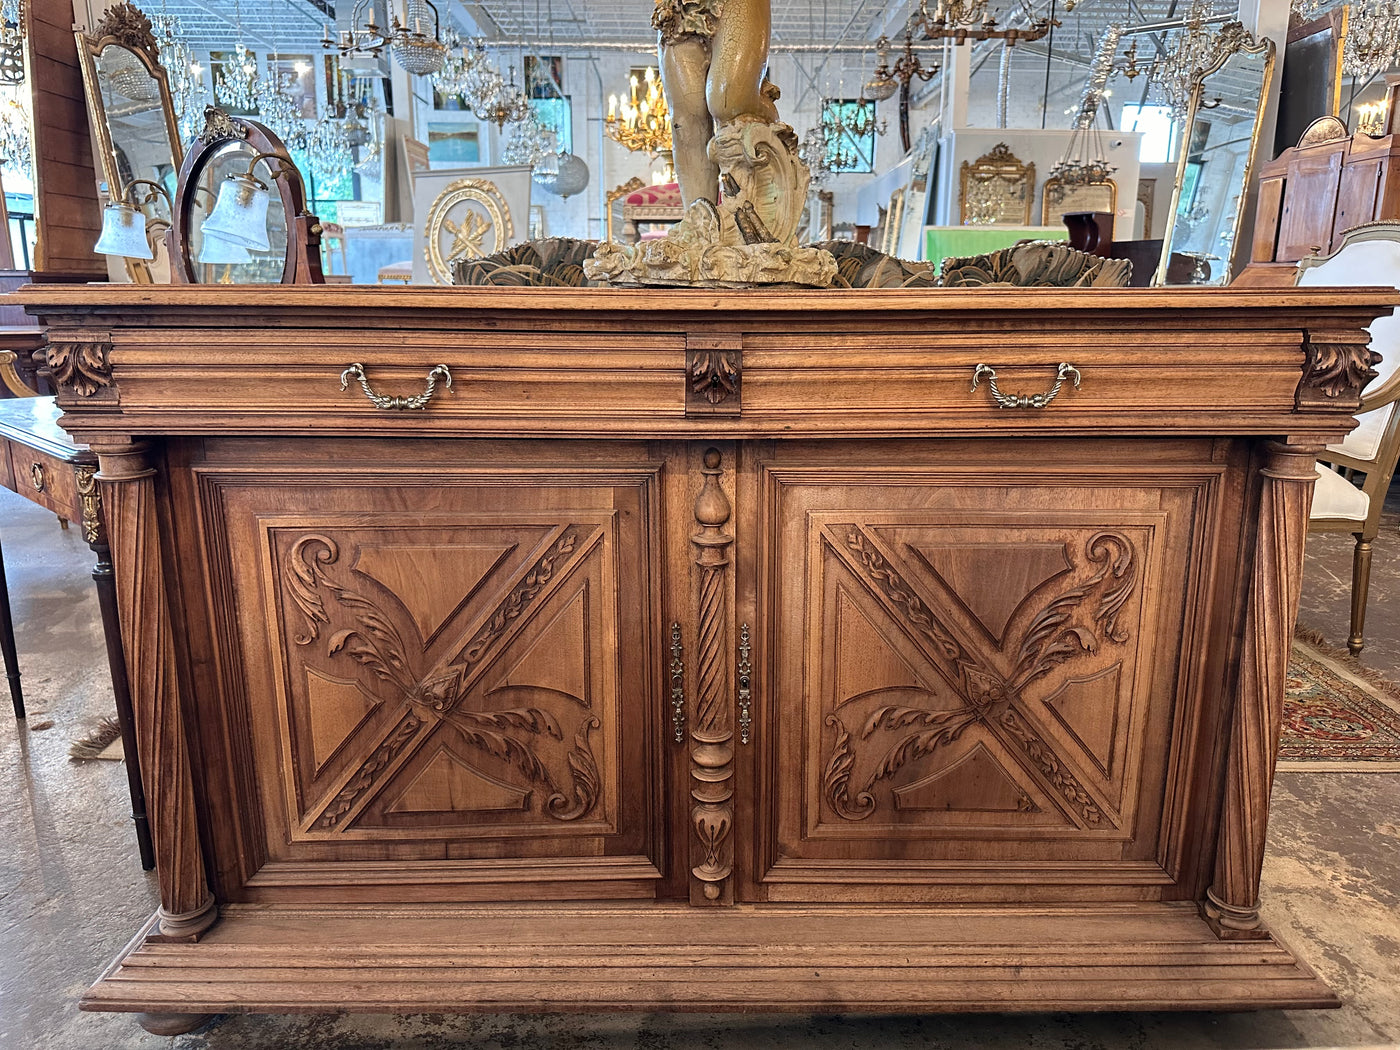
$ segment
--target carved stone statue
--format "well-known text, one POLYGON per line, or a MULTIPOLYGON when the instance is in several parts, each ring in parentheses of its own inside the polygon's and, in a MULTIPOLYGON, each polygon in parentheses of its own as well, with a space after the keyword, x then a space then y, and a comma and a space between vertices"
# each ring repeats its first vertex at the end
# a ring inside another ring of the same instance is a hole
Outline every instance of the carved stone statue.
POLYGON ((652 22, 658 33, 662 82, 671 114, 675 168, 687 214, 663 239, 630 247, 604 242, 584 269, 590 278, 622 283, 734 286, 782 283, 828 286, 837 272, 834 257, 819 249, 798 247, 796 239, 810 174, 797 155, 798 139, 789 125, 779 122, 775 102, 780 92, 766 77, 771 15, 770 0, 657 0, 652 22))

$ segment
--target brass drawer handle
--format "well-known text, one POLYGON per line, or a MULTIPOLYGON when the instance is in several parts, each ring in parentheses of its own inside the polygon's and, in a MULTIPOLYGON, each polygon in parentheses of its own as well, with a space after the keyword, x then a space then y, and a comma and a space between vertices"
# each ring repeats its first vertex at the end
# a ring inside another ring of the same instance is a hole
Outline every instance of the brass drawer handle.
POLYGON ((683 651, 681 636, 681 625, 675 621, 671 627, 671 660, 669 665, 673 736, 674 742, 683 743, 685 738, 685 704, 683 680, 684 676, 683 651))
POLYGON ((441 378, 449 390, 452 386, 452 377, 446 365, 440 364, 436 366, 428 373, 426 390, 421 394, 409 397, 381 395, 373 392, 361 363, 352 363, 340 376, 340 390, 346 390, 351 379, 357 380, 361 385, 367 397, 377 408, 389 410, 419 410, 425 408, 435 392, 437 381, 441 378))
POLYGON ((1053 386, 1046 393, 1031 395, 1009 395, 1001 393, 998 387, 995 369, 979 362, 974 371, 971 390, 975 391, 983 377, 987 379, 990 392, 999 407, 1004 409, 1023 408, 1037 409, 1046 407, 1058 394, 1064 381, 1069 377, 1077 390, 1080 386, 1081 376, 1079 370, 1067 363, 1059 363, 1053 386))
POLYGON ((31 481, 36 491, 43 492, 45 488, 45 473, 43 464, 36 462, 31 464, 30 473, 31 481))
POLYGON ((741 627, 739 650, 740 658, 737 668, 740 743, 746 745, 750 743, 752 722, 752 701, 751 678, 752 671, 750 659, 751 648, 749 624, 745 623, 741 627))

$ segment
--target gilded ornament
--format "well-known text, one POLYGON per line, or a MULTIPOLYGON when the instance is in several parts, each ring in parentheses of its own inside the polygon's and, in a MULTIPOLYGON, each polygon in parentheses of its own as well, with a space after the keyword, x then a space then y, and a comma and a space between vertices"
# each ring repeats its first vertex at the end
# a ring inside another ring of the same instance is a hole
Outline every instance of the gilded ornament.
POLYGON ((452 284, 455 265, 461 261, 502 251, 513 236, 513 224, 508 204, 495 183, 486 179, 465 178, 450 183, 431 204, 425 224, 425 253, 431 278, 438 284, 452 284))
POLYGON ((112 42, 132 50, 141 51, 153 56, 158 55, 158 45, 150 18, 131 3, 121 2, 110 8, 96 26, 92 35, 100 41, 110 37, 112 42))
POLYGON ((196 136, 196 141, 202 143, 215 142, 224 139, 245 139, 248 134, 248 126, 230 116, 226 111, 210 104, 205 109, 205 128, 196 136))

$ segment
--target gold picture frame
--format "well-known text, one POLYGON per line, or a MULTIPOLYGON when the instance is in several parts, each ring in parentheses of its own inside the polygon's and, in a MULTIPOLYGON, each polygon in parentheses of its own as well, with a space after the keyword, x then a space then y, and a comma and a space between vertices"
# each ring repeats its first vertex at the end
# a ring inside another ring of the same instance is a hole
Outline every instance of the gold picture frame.
POLYGON ((973 162, 964 161, 961 167, 960 222, 964 225, 1030 225, 1035 182, 1035 167, 1033 163, 1023 164, 1003 141, 973 162))
POLYGON ((1058 225, 1063 214, 1070 212, 1106 212, 1117 215, 1117 186, 1112 178, 1099 183, 1071 186, 1066 186, 1057 178, 1053 177, 1046 180, 1042 190, 1040 226, 1058 225))

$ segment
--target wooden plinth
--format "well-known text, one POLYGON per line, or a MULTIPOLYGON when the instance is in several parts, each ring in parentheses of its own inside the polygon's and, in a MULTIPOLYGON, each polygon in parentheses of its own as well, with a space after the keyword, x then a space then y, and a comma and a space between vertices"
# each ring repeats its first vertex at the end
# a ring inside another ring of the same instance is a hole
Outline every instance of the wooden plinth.
POLYGON ((83 998, 84 1010, 160 1012, 230 1012, 586 1010, 925 1012, 1336 1007, 1340 1000, 1276 940, 1219 941, 1188 903, 1038 909, 825 907, 696 909, 681 905, 597 905, 445 907, 226 907, 221 920, 198 945, 135 942, 83 998))

